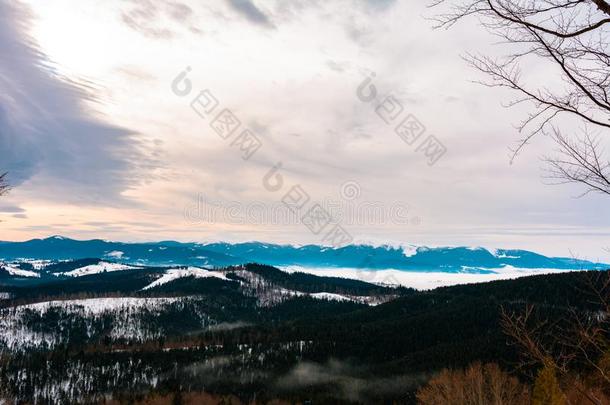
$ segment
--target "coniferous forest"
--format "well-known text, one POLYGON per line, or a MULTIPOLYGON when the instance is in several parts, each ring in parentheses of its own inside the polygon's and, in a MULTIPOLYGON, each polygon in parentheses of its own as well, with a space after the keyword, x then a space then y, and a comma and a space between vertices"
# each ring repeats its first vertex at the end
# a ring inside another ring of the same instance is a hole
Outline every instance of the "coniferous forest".
MULTIPOLYGON (((142 268, 137 271, 108 272, 22 285, 9 281, 4 287, 1 314, 0 396, 10 403, 278 403, 436 403, 439 392, 468 392, 474 380, 489 381, 479 388, 483 392, 491 386, 508 387, 516 396, 501 401, 530 401, 540 391, 539 380, 554 382, 561 398, 580 393, 561 391, 567 381, 575 380, 597 395, 607 395, 608 385, 595 379, 595 366, 604 371, 607 364, 607 310, 594 294, 607 292, 607 272, 574 272, 419 291, 402 287, 380 286, 356 280, 284 272, 269 266, 250 264, 214 269, 214 277, 185 276, 147 288, 164 274, 163 268, 142 268), (581 343, 582 354, 565 361, 566 345, 556 337, 569 334, 578 320, 580 326, 602 330, 596 340, 602 352, 581 343), (541 332, 535 340, 549 350, 539 362, 523 344, 523 334, 541 332)), ((64 270, 84 263, 62 263, 64 270)))

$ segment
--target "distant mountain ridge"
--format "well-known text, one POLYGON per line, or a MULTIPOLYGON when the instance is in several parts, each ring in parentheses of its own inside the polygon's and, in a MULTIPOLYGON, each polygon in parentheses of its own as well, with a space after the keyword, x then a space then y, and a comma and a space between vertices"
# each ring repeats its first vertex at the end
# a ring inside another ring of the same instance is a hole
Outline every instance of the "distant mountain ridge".
POLYGON ((127 243, 98 240, 76 240, 58 236, 44 239, 35 239, 23 242, 0 242, 0 260, 30 259, 35 260, 71 260, 93 258, 102 258, 127 264, 154 266, 172 266, 177 265, 211 267, 220 267, 255 262, 275 266, 287 266, 386 269, 409 271, 429 271, 453 273, 463 272, 483 273, 506 267, 529 269, 587 270, 606 269, 610 267, 606 264, 568 258, 548 257, 531 251, 500 249, 492 251, 482 248, 460 247, 430 247, 406 245, 402 247, 394 246, 350 245, 339 249, 315 245, 293 246, 257 242, 235 243, 220 242, 203 244, 168 241, 149 243, 127 243))

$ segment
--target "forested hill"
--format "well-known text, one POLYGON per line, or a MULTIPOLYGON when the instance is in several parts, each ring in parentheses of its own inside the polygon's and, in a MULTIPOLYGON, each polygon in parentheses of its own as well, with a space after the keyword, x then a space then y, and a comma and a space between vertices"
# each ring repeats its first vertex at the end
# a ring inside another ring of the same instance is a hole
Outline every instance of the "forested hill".
POLYGON ((497 362, 507 369, 515 366, 519 357, 500 327, 500 310, 521 312, 526 304, 535 306, 538 319, 560 320, 569 313, 595 314, 599 309, 588 292, 608 278, 607 272, 574 272, 444 288, 423 292, 344 279, 285 273, 272 267, 252 264, 213 270, 186 268, 149 268, 132 271, 110 271, 43 282, 37 285, 12 285, 2 287, 4 308, 0 320, 0 387, 5 387, 7 397, 26 402, 96 402, 103 395, 130 400, 147 395, 205 391, 220 395, 234 394, 243 401, 281 398, 292 401, 312 400, 316 403, 374 403, 394 400, 409 404, 414 391, 430 373, 449 366, 464 366, 476 360, 497 362))

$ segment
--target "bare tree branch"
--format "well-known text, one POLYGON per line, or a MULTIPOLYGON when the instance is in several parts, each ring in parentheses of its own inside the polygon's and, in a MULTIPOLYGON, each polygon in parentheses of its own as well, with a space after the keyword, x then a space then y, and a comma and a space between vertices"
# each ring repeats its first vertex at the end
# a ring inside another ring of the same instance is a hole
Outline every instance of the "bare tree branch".
POLYGON ((603 161, 600 155, 603 152, 599 146, 599 140, 592 138, 586 130, 584 136, 575 140, 569 139, 562 135, 558 130, 554 130, 553 138, 558 146, 557 156, 543 158, 548 164, 545 178, 554 184, 576 183, 584 186, 585 190, 581 196, 591 192, 595 192, 610 195, 610 161, 603 161))
POLYGON ((7 178, 7 173, 2 173, 4 174, 0 174, 0 196, 4 195, 5 194, 10 190, 10 186, 8 185, 7 178))
POLYGON ((513 149, 512 160, 538 134, 550 135, 557 142, 561 156, 557 158, 545 158, 555 184, 577 183, 586 187, 583 195, 593 191, 609 194, 607 162, 602 159, 598 143, 568 135, 566 130, 559 130, 559 116, 571 117, 610 135, 610 125, 610 1, 603 0, 434 0, 430 7, 448 7, 448 11, 434 18, 436 28, 449 28, 461 20, 473 16, 478 17, 481 25, 494 35, 499 36, 504 44, 517 45, 518 51, 512 50, 504 58, 496 59, 481 55, 469 55, 465 57, 469 64, 487 76, 489 80, 480 83, 486 86, 507 88, 519 94, 519 98, 509 103, 508 108, 520 104, 528 104, 533 109, 516 128, 523 136, 513 149), (524 79, 523 66, 533 67, 546 72, 550 78, 563 80, 564 86, 556 85, 557 80, 548 80, 554 85, 549 88, 540 83, 529 83, 524 79))

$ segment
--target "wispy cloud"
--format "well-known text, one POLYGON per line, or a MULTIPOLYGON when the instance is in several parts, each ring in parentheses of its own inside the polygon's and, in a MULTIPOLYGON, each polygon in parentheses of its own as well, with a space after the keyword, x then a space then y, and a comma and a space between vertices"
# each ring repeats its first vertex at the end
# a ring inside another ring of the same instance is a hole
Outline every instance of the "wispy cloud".
POLYGON ((25 212, 25 210, 19 207, 11 205, 1 204, 0 205, 0 213, 21 213, 25 212))
POLYGON ((145 156, 136 134, 132 131, 105 123, 88 108, 86 101, 96 101, 95 95, 88 89, 60 76, 54 68, 53 63, 34 45, 34 41, 27 34, 31 18, 29 10, 25 7, 2 1, 0 5, 0 54, 11 56, 1 60, 0 68, 0 171, 8 171, 13 185, 35 180, 42 189, 49 191, 48 196, 68 201, 74 199, 85 201, 120 200, 122 192, 139 181, 133 173, 136 166, 152 164, 145 156))
POLYGON ((392 6, 394 4, 395 4, 396 0, 364 0, 365 4, 370 8, 373 10, 385 10, 392 6))
MULTIPOLYGON (((192 8, 183 3, 171 1, 143 0, 129 0, 130 6, 121 13, 121 20, 128 26, 146 36, 157 39, 169 39, 176 36, 175 23, 181 24, 190 27, 190 20, 193 14, 192 8)), ((191 31, 196 31, 193 26, 191 31)))
POLYGON ((267 15, 260 10, 251 0, 228 0, 228 4, 236 11, 241 15, 251 22, 257 24, 268 27, 272 27, 274 26, 267 15))

